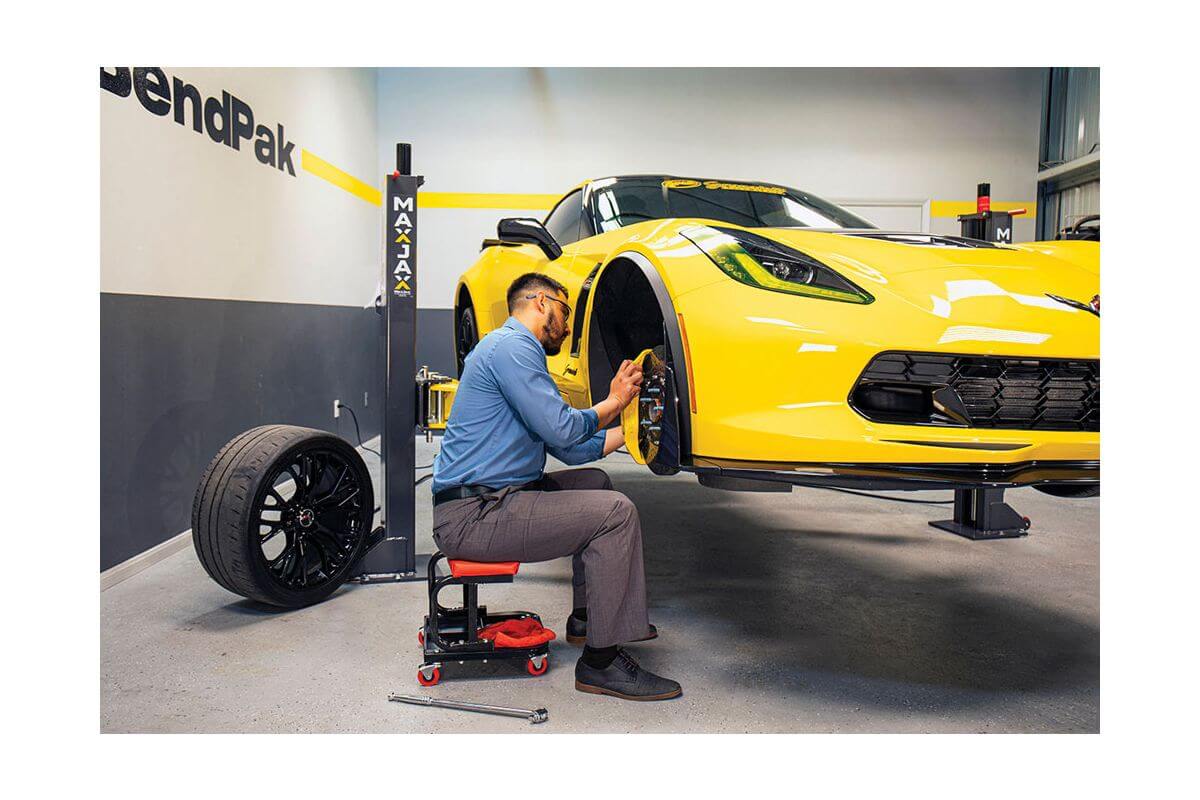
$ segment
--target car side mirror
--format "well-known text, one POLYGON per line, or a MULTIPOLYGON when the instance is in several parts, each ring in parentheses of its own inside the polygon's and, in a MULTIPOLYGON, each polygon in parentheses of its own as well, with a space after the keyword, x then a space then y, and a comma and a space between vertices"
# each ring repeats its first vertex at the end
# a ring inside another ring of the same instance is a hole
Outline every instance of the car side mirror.
POLYGON ((506 218, 499 221, 497 228, 497 234, 499 239, 504 242, 538 245, 549 260, 553 261, 562 255, 562 248, 540 221, 530 218, 506 218))

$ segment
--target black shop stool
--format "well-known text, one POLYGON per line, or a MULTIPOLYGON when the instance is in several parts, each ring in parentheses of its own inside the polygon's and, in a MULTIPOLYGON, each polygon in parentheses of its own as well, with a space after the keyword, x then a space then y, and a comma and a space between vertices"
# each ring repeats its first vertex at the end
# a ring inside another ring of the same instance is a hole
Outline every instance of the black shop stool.
POLYGON ((525 611, 489 613, 486 607, 478 604, 478 585, 492 583, 511 583, 520 566, 519 562, 479 562, 448 558, 439 551, 430 558, 427 577, 429 609, 422 628, 418 631, 418 640, 423 647, 424 661, 418 671, 417 680, 423 686, 433 686, 442 679, 441 667, 448 662, 487 661, 491 659, 524 660, 528 674, 536 676, 544 674, 549 667, 548 642, 529 647, 496 647, 492 641, 480 639, 478 633, 483 627, 507 620, 531 618, 541 624, 538 615, 525 611), (438 598, 440 591, 451 586, 462 586, 462 608, 448 608, 441 605, 438 598), (449 575, 438 575, 437 563, 446 560, 449 570, 449 575))

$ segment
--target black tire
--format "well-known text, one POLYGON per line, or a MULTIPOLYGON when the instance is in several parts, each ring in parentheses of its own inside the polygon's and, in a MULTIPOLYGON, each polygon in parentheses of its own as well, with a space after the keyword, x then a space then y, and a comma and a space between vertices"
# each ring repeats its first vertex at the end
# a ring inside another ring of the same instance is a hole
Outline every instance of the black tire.
POLYGON ((456 319, 455 341, 458 376, 461 378, 466 357, 478 342, 478 329, 473 309, 469 301, 458 312, 456 319))
POLYGON ((1052 484, 1036 485, 1034 488, 1044 493, 1061 498, 1088 498, 1101 496, 1099 483, 1086 485, 1052 484))
POLYGON ((193 545, 206 573, 227 590, 261 603, 295 609, 321 601, 343 584, 364 546, 374 518, 374 496, 369 472, 359 453, 345 441, 324 431, 285 425, 255 427, 234 438, 219 451, 200 479, 192 509, 193 545))

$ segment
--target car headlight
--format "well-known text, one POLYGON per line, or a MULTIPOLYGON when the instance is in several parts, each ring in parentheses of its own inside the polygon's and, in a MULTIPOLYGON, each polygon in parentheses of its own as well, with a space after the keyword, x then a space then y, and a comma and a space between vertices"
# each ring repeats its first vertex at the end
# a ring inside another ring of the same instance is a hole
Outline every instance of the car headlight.
POLYGON ((716 226, 696 226, 679 232, 697 246, 728 276, 742 283, 773 291, 824 299, 862 304, 872 303, 874 297, 814 258, 768 238, 747 231, 716 226))

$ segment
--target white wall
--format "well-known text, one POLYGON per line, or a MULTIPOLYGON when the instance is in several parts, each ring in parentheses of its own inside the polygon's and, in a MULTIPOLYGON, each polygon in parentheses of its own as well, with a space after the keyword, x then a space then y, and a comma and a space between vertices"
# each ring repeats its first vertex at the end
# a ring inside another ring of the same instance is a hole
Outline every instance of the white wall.
POLYGON ((370 69, 239 69, 163 68, 166 75, 194 85, 205 98, 227 91, 250 105, 257 121, 271 127, 282 122, 287 139, 293 142, 295 177, 258 163, 249 144, 236 151, 192 130, 190 104, 184 125, 147 111, 134 93, 124 98, 101 89, 101 292, 359 306, 373 298, 380 268, 379 208, 301 169, 302 148, 376 186, 376 78, 370 69))
MULTIPOLYGON (((973 200, 975 183, 990 179, 995 200, 1031 201, 1035 197, 1042 70, 1036 69, 379 69, 378 172, 393 169, 395 141, 414 144, 414 170, 427 176, 426 191, 560 194, 586 178, 641 172, 768 180, 800 188, 865 209, 881 201, 909 201, 909 206, 878 208, 879 225, 916 218, 916 209, 929 200, 973 200)), ((422 212, 421 307, 451 307, 454 279, 475 259, 481 238, 494 234, 495 221, 509 212, 496 210, 427 209, 422 212)), ((958 233, 958 223, 951 219, 933 219, 934 231, 958 233)), ((1032 219, 1017 221, 1017 240, 1033 238, 1032 219)))

